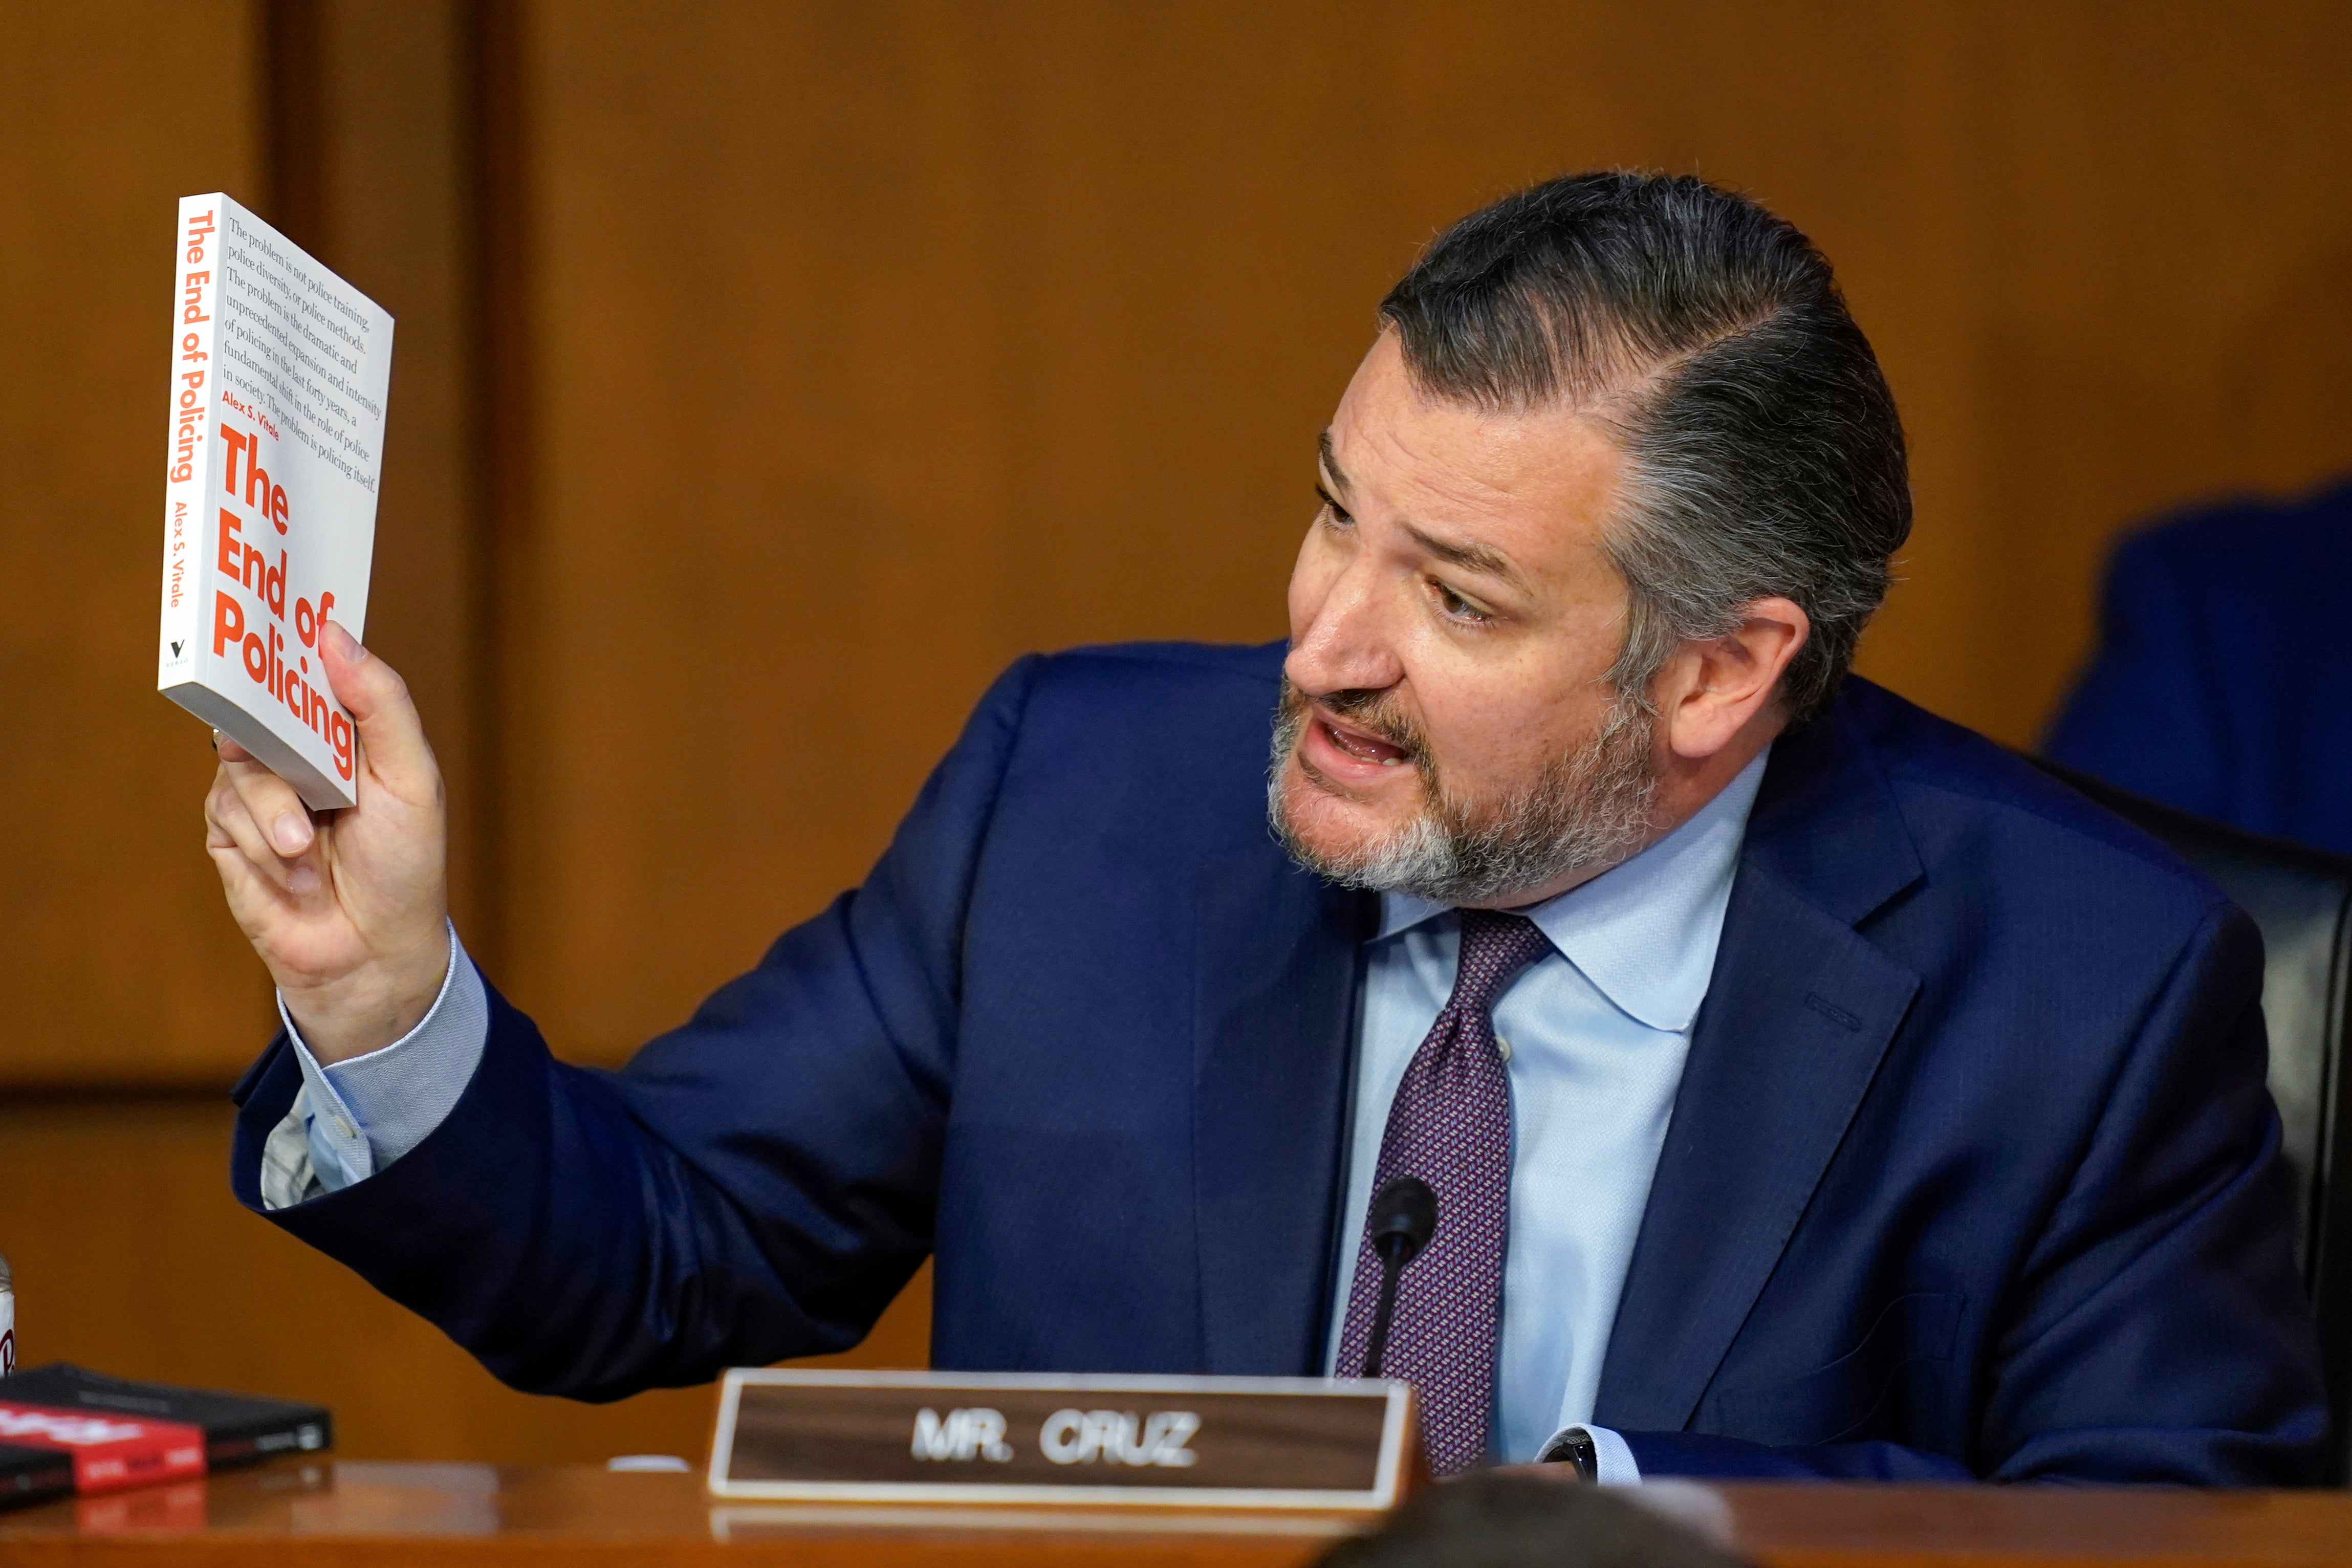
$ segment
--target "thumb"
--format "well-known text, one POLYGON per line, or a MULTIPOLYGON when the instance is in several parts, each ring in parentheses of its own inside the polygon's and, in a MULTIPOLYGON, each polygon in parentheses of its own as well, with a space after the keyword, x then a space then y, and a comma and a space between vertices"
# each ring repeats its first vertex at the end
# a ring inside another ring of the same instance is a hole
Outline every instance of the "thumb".
POLYGON ((338 623, 329 620, 321 630, 319 647, 334 695, 352 714, 371 770, 388 787, 405 797, 429 789, 437 768, 404 679, 383 660, 373 656, 338 623))

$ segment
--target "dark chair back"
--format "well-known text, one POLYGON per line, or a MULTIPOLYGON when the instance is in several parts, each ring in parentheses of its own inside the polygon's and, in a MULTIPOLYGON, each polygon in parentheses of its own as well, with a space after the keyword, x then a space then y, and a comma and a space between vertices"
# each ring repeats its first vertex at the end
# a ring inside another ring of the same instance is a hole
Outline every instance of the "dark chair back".
POLYGON ((2163 843, 2207 877, 2254 920, 2267 950, 2263 1000, 2270 1047, 2269 1083, 2282 1119, 2284 1153, 2295 1174, 2298 1212, 2298 1258, 2317 1314, 2335 1430, 2332 1478, 2339 1486, 2352 1481, 2352 1104, 2344 1061, 2348 990, 2352 992, 2352 859, 2203 819, 2037 758, 2039 766, 2163 843))

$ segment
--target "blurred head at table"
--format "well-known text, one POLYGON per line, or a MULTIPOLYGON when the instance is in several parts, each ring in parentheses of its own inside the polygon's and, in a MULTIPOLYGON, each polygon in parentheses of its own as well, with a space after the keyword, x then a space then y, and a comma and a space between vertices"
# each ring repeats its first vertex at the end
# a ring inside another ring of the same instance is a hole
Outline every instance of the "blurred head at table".
MULTIPOLYGON (((1372 1534, 1346 1541, 1325 1554, 1318 1568, 1745 1568, 1744 1561, 1709 1542, 1704 1521, 1676 1521, 1672 1510, 1635 1503, 1618 1491, 1511 1473, 1491 1472, 1428 1489, 1396 1511, 1372 1534)), ((1710 1498, 1695 1487, 1687 1489, 1694 1500, 1710 1498)))

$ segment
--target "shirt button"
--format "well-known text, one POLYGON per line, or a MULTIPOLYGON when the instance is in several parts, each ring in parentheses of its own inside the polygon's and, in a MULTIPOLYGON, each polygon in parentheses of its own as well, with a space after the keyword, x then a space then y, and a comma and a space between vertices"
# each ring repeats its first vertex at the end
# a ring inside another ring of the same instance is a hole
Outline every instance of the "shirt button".
POLYGON ((355 1131, 351 1122, 345 1118, 338 1116, 335 1124, 337 1128, 345 1138, 352 1138, 355 1136, 355 1131))
POLYGON ((1496 1037, 1499 1058, 1506 1063, 1511 1060, 1514 1049, 1507 1038, 1498 1034, 1496 1037))

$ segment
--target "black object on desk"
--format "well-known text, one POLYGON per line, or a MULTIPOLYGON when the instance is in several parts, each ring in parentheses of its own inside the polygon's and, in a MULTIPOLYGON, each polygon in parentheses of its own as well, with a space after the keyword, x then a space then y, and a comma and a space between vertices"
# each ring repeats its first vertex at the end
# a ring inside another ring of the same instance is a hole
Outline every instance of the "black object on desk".
POLYGON ((115 1378, 66 1363, 55 1363, 0 1379, 0 1508, 29 1503, 74 1491, 100 1491, 179 1479, 259 1460, 281 1453, 320 1450, 332 1446, 331 1415, 324 1407, 289 1401, 115 1378))

